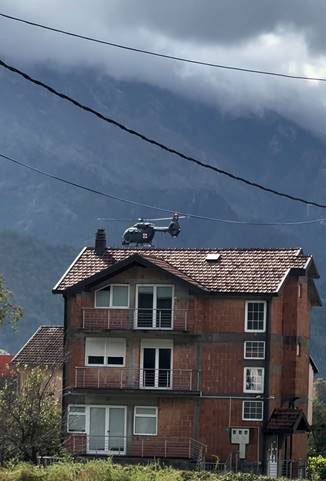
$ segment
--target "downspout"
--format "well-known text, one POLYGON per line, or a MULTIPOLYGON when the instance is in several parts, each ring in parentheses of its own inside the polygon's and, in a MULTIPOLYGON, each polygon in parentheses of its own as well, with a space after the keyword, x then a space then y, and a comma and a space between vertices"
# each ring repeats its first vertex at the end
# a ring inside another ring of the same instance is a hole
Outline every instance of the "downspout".
POLYGON ((265 432, 267 425, 269 417, 269 401, 270 371, 270 364, 271 342, 271 310, 270 305, 271 301, 267 301, 266 325, 265 342, 265 364, 264 387, 264 409, 262 431, 262 472, 265 473, 267 472, 267 456, 266 447, 267 445, 265 432))
POLYGON ((64 341, 63 359, 62 382, 62 398, 61 403, 62 407, 61 426, 61 432, 62 444, 64 441, 66 422, 66 400, 65 391, 67 371, 66 366, 66 347, 67 337, 68 319, 67 310, 68 312, 67 303, 67 299, 66 295, 63 295, 64 301, 64 336, 63 343, 64 341))

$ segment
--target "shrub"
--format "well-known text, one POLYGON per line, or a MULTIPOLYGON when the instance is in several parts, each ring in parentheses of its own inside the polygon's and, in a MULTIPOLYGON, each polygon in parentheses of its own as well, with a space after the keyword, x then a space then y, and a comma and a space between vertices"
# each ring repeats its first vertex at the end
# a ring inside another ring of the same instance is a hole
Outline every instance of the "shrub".
MULTIPOLYGON (((215 473, 203 471, 195 471, 177 470, 170 467, 162 467, 157 463, 145 466, 143 465, 124 465, 112 464, 111 460, 95 460, 84 462, 80 462, 62 461, 46 467, 40 467, 22 463, 9 466, 0 470, 0 481, 275 481, 274 479, 257 475, 250 473, 215 473)), ((322 479, 322 477, 314 477, 313 481, 322 479)))
POLYGON ((307 474, 309 478, 313 481, 325 480, 326 478, 326 458, 321 456, 316 456, 314 457, 310 457, 308 461, 308 467, 307 474))

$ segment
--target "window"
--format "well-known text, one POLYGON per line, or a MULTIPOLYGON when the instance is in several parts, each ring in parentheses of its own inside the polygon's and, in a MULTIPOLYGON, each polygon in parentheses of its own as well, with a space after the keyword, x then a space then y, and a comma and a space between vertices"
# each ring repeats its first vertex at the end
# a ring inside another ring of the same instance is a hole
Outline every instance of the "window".
POLYGON ((126 348, 126 340, 121 338, 86 338, 86 354, 85 365, 90 366, 110 366, 108 367, 120 366, 120 367, 125 365, 126 348))
POLYGON ((85 433, 86 431, 86 407, 84 406, 76 406, 72 405, 68 407, 68 424, 67 428, 68 432, 77 433, 85 433))
POLYGON ((244 358, 247 359, 264 359, 265 357, 265 342, 263 341, 246 341, 244 344, 244 358))
POLYGON ((95 307, 99 308, 103 307, 120 308, 129 308, 129 285, 110 285, 96 291, 95 294, 95 307))
POLYGON ((135 407, 134 414, 134 435, 157 435, 157 407, 149 407, 141 406, 143 407, 137 406, 139 407, 135 407))
POLYGON ((243 401, 242 412, 242 419, 245 420, 259 421, 263 420, 263 402, 261 401, 243 401))
POLYGON ((136 327, 140 328, 155 329, 171 329, 173 326, 173 286, 161 285, 137 285, 136 314, 136 327))
POLYGON ((245 367, 244 370, 244 392, 262 393, 264 390, 264 369, 262 368, 250 367, 245 367))
POLYGON ((246 301, 246 312, 245 327, 245 331, 256 332, 264 332, 266 328, 266 301, 254 301, 256 302, 246 301))

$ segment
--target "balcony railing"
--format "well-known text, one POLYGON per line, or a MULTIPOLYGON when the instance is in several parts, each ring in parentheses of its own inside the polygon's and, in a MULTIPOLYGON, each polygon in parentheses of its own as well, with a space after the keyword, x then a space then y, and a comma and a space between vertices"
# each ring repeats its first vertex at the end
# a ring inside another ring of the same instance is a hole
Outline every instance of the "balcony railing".
POLYGON ((72 434, 67 437, 64 444, 69 451, 76 455, 90 454, 93 455, 108 455, 146 457, 175 458, 183 458, 192 459, 198 461, 204 461, 207 450, 207 446, 200 442, 191 438, 181 437, 141 436, 103 436, 76 434, 72 434))
POLYGON ((173 309, 121 308, 83 308, 82 313, 82 327, 86 329, 132 329, 169 330, 188 331, 188 319, 190 312, 188 309, 173 309))
POLYGON ((75 388, 96 388, 119 389, 150 389, 181 391, 195 391, 199 390, 199 373, 191 369, 148 369, 93 367, 75 367, 75 388))

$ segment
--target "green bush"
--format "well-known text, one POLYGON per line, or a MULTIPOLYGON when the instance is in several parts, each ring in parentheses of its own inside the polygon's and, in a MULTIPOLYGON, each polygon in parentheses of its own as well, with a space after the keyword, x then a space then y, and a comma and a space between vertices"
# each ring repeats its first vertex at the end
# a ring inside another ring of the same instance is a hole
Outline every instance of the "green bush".
POLYGON ((308 461, 308 469, 307 474, 309 478, 313 481, 326 480, 326 458, 322 456, 317 456, 313 457, 310 457, 308 461))
MULTIPOLYGON (((0 468, 0 481, 275 481, 274 479, 253 474, 247 473, 216 473, 201 471, 195 471, 177 470, 170 467, 163 467, 156 463, 147 466, 141 465, 124 465, 112 464, 111 459, 107 460, 92 460, 84 463, 68 461, 59 462, 44 468, 24 463, 8 465, 6 468, 0 468)), ((313 477, 313 481, 323 479, 320 474, 319 477, 313 477)), ((322 464, 316 461, 312 466, 319 466, 322 464)), ((325 471, 326 469, 326 460, 323 458, 325 462, 325 471)))

